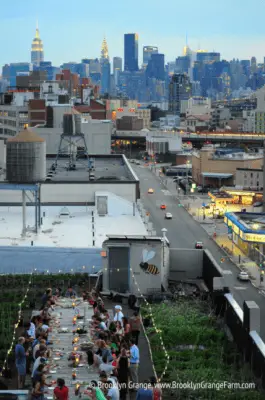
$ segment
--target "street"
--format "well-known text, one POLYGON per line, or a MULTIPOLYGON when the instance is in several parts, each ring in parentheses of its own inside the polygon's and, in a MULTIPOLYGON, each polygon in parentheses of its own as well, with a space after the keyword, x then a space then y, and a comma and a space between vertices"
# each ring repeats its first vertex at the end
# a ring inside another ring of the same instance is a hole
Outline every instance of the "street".
POLYGON ((237 276, 240 270, 226 257, 222 264, 220 259, 226 256, 223 252, 200 225, 197 221, 194 220, 182 206, 178 206, 178 201, 172 186, 172 191, 165 187, 159 178, 147 167, 132 165, 140 181, 141 199, 145 207, 146 211, 150 212, 151 216, 151 220, 158 236, 162 236, 161 229, 167 228, 167 237, 170 243, 170 248, 179 248, 194 249, 196 241, 202 241, 204 245, 212 254, 215 259, 222 269, 229 270, 233 273, 232 287, 230 289, 235 299, 243 309, 243 304, 244 300, 250 301, 254 301, 259 305, 261 313, 260 319, 261 321, 261 330, 260 335, 265 343, 265 298, 250 282, 246 283, 238 281, 237 276), (164 220, 165 211, 160 209, 160 204, 166 204, 167 210, 172 213, 173 220, 164 220), (148 194, 148 188, 154 189, 154 194, 148 194))

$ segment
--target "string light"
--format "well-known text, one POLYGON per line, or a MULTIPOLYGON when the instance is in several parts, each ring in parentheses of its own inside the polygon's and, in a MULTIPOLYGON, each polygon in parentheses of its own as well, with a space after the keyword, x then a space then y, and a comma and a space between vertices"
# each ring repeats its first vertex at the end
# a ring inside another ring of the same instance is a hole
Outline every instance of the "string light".
POLYGON ((132 268, 130 268, 130 269, 134 283, 141 297, 144 301, 149 311, 149 316, 151 317, 152 323, 156 333, 158 334, 161 344, 162 349, 163 349, 166 362, 164 369, 161 375, 158 379, 158 382, 162 382, 161 381, 163 377, 166 373, 169 365, 170 357, 166 349, 161 333, 162 332, 156 325, 156 323, 153 316, 153 313, 151 305, 146 299, 141 290, 133 272, 132 268))
MULTIPOLYGON (((19 306, 18 315, 18 320, 16 324, 14 326, 12 341, 8 350, 3 364, 2 369, 0 373, 0 376, 3 376, 3 372, 5 371, 8 360, 8 357, 11 353, 16 340, 16 331, 21 321, 22 313, 22 308, 27 298, 27 296, 31 286, 33 278, 33 270, 30 274, 28 283, 26 291, 22 300, 18 305, 19 306)), ((34 271, 38 270, 35 267, 34 271)))

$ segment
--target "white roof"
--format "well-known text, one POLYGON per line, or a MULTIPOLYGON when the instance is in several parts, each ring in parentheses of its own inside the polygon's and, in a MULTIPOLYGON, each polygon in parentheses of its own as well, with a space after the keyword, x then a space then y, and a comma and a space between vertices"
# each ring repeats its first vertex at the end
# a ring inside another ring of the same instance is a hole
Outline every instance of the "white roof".
MULTIPOLYGON (((35 242, 33 246, 44 247, 83 248, 93 247, 93 242, 91 216, 92 209, 94 210, 95 220, 94 224, 95 230, 95 247, 100 248, 103 241, 107 239, 107 234, 132 235, 147 235, 146 229, 139 214, 134 215, 122 215, 98 217, 94 207, 76 206, 69 206, 65 207, 59 206, 46 206, 41 208, 41 216, 45 211, 45 216, 39 233, 37 234, 32 231, 27 232, 25 237, 21 237, 22 229, 22 207, 0 207, 0 246, 31 246, 31 241, 35 242), (60 216, 60 212, 66 208, 69 210, 69 215, 60 216)), ((26 226, 34 228, 34 218, 35 208, 31 206, 26 208, 26 226)))

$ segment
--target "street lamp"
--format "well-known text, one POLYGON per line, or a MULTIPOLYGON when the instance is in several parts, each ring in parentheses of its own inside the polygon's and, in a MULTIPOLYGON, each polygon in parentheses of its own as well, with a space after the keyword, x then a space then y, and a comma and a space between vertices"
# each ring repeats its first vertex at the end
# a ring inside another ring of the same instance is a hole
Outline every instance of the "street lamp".
POLYGON ((165 251, 166 237, 167 230, 168 229, 164 228, 160 231, 162 231, 163 239, 162 238, 163 246, 163 269, 165 266, 165 253, 164 255, 165 251))

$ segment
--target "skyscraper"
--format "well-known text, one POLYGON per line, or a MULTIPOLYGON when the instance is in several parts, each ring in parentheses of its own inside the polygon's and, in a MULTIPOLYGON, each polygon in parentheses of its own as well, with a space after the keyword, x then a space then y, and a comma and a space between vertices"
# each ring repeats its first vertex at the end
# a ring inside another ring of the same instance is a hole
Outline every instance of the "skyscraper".
POLYGON ((104 37, 101 48, 101 59, 108 60, 109 60, 108 45, 105 37, 104 37))
POLYGON ((118 57, 114 57, 113 60, 113 77, 115 85, 117 86, 118 84, 120 74, 122 71, 122 58, 118 57))
POLYGON ((158 54, 158 47, 152 46, 144 46, 143 49, 143 67, 145 67, 147 66, 152 54, 158 54))
POLYGON ((116 70, 122 71, 122 58, 120 57, 114 57, 113 60, 113 71, 115 74, 115 70, 116 70))
POLYGON ((109 93, 110 89, 110 66, 108 48, 107 42, 105 37, 104 37, 101 48, 101 56, 100 60, 101 72, 101 78, 100 93, 103 95, 109 93))
POLYGON ((35 36, 32 42, 31 51, 31 62, 35 65, 39 66, 40 62, 44 61, 44 57, 43 44, 41 39, 40 38, 38 23, 37 23, 35 36))
POLYGON ((174 114, 178 114, 180 113, 181 105, 181 101, 184 100, 188 100, 192 95, 192 88, 189 77, 185 74, 174 74, 171 79, 171 81, 169 85, 169 112, 173 113, 174 114))
POLYGON ((134 33, 130 33, 132 34, 125 34, 124 37, 124 70, 133 72, 134 71, 138 71, 139 67, 138 66, 138 34, 134 33))
POLYGON ((154 78, 158 80, 163 81, 165 80, 165 59, 164 54, 152 54, 147 66, 146 70, 146 74, 148 78, 154 78))

